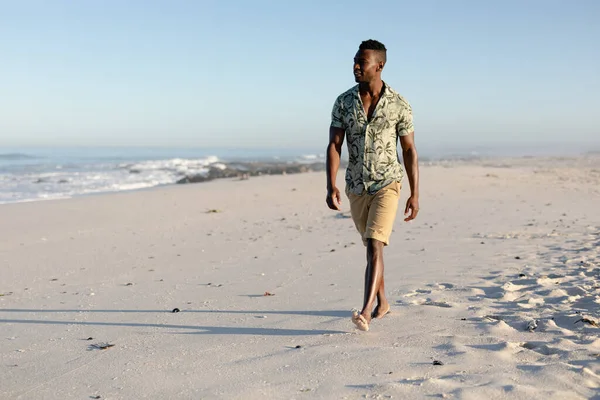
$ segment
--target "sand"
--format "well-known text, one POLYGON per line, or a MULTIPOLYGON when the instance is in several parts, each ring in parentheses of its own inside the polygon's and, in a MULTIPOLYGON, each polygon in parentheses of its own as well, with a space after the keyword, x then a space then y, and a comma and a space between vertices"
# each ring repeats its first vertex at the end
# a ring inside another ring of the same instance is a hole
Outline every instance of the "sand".
MULTIPOLYGON (((467 399, 600 399, 600 158, 528 159, 446 163, 421 166, 421 213, 411 224, 398 217, 390 246, 385 250, 386 286, 392 313, 371 323, 369 332, 358 331, 351 322, 351 308, 361 308, 365 251, 348 215, 348 200, 344 198, 342 214, 325 208, 325 173, 256 177, 243 181, 231 179, 123 193, 0 206, 0 399, 264 399, 446 398, 467 399)), ((337 179, 343 188, 343 170, 337 179)), ((403 189, 402 204, 409 193, 403 189)))

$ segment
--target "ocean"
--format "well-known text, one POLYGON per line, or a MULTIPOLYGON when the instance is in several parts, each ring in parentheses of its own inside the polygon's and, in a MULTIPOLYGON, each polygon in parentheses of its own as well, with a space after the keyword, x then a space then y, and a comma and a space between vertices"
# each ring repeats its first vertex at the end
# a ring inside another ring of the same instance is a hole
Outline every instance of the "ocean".
POLYGON ((242 161, 281 162, 306 162, 324 160, 324 155, 297 149, 288 150, 276 149, 209 149, 187 148, 95 147, 35 147, 12 148, 0 147, 0 204, 18 202, 56 199, 84 195, 140 189, 172 184, 186 176, 206 173, 209 165, 220 163, 242 161))

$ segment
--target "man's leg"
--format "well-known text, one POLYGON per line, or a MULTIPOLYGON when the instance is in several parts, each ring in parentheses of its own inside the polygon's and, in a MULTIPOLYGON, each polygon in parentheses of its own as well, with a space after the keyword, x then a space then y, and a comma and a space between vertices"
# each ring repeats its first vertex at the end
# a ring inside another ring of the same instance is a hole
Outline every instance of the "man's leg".
POLYGON ((361 314, 369 323, 373 315, 372 311, 376 298, 378 301, 377 309, 386 311, 389 306, 386 298, 385 298, 383 281, 384 273, 383 251, 384 243, 378 240, 369 238, 367 241, 367 266, 365 272, 365 290, 363 308, 361 314))
MULTIPOLYGON (((370 203, 372 199, 372 196, 366 194, 358 195, 347 193, 349 199, 352 218, 356 228, 360 234, 364 245, 367 246, 368 244, 364 237, 369 213, 370 203)), ((352 318, 353 323, 357 326, 357 328, 364 331, 368 331, 369 327, 368 325, 370 317, 367 319, 362 317, 362 315, 355 311, 352 318)), ((365 297, 367 290, 367 277, 365 274, 365 297)), ((367 272, 369 263, 367 262, 367 272)))
POLYGON ((385 296, 384 278, 383 249, 388 243, 396 215, 398 205, 400 185, 396 182, 387 186, 374 195, 365 195, 359 196, 349 195, 352 214, 357 229, 361 234, 367 250, 367 265, 365 271, 365 289, 363 307, 360 313, 354 312, 352 320, 359 330, 369 331, 369 322, 373 317, 380 318, 389 311, 389 304, 385 296), (375 299, 379 302, 377 306, 373 312, 375 299))
POLYGON ((367 239, 367 266, 365 274, 365 292, 363 309, 361 313, 364 317, 369 312, 368 322, 372 318, 381 318, 389 312, 390 307, 385 294, 383 249, 389 242, 389 238, 391 234, 397 212, 400 188, 400 183, 394 182, 379 191, 375 196, 370 206, 368 220, 365 235, 367 239), (376 297, 378 303, 373 312, 372 312, 376 297))
POLYGON ((383 255, 382 258, 382 272, 377 294, 377 304, 372 314, 372 318, 376 318, 379 319, 385 316, 390 310, 390 306, 385 294, 384 272, 384 268, 383 255))

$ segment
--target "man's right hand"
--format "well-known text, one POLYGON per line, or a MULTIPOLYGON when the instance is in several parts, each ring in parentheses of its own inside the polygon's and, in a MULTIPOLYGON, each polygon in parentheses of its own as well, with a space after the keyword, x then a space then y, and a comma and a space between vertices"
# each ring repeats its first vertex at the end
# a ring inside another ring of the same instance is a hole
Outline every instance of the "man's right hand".
POLYGON ((326 201, 329 208, 333 210, 341 211, 341 196, 340 191, 336 188, 338 187, 334 187, 330 189, 329 189, 327 193, 327 196, 326 201))

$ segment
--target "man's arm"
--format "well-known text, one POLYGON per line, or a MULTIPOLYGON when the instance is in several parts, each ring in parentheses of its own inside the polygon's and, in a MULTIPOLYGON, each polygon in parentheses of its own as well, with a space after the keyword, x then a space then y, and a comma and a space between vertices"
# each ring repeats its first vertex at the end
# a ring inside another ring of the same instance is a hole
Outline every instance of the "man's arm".
POLYGON ((405 219, 405 221, 409 221, 415 219, 419 210, 419 181, 418 158, 416 147, 414 141, 414 131, 409 134, 404 136, 400 136, 400 141, 404 163, 407 173, 410 186, 411 194, 406 204, 405 212, 405 216, 408 215, 405 219))
POLYGON ((327 183, 327 196, 326 201, 329 208, 335 210, 341 211, 341 196, 340 192, 336 186, 336 178, 340 163, 343 141, 344 143, 345 132, 343 128, 331 126, 329 133, 329 143, 327 149, 326 163, 327 183))

